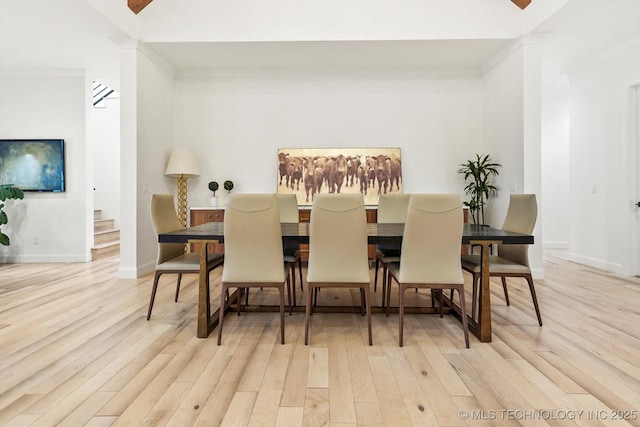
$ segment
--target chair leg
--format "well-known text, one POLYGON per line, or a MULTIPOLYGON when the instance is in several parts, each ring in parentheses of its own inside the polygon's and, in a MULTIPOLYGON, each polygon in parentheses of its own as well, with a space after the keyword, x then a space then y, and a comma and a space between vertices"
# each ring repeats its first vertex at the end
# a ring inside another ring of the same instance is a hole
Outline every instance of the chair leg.
POLYGON ((528 283, 534 305, 535 310, 537 315, 539 326, 542 326, 542 322, 541 317, 539 306, 536 294, 533 280, 531 275, 526 275, 528 276, 524 276, 528 283))
POLYGON ((289 304, 290 310, 291 312, 292 298, 294 307, 296 304, 296 299, 295 266, 295 260, 294 262, 290 264, 290 266, 287 280, 290 280, 290 284, 288 286, 289 304), (293 293, 293 297, 291 297, 291 293, 293 293))
POLYGON ((459 294, 461 313, 462 323, 466 347, 469 348, 468 324, 467 317, 465 298, 464 292, 464 288, 462 287, 457 289, 459 294))
MULTIPOLYGON (((284 323, 285 319, 284 308, 284 289, 281 283, 278 287, 280 298, 280 318, 281 340, 282 346, 285 342, 285 329, 284 323)), ((287 286, 290 287, 290 282, 287 278, 287 286)), ((292 297, 289 291, 289 299, 292 297)), ((291 311, 291 303, 289 303, 289 307, 291 311)))
POLYGON ((389 317, 389 309, 390 305, 391 289, 392 281, 391 274, 389 271, 387 274, 387 279, 386 300, 386 317, 389 317))
POLYGON ((176 292, 174 302, 177 302, 178 300, 179 293, 180 289, 182 274, 180 273, 178 273, 177 283, 176 288, 176 292))
MULTIPOLYGON (((379 262, 380 264, 379 258, 378 260, 376 256, 375 266, 374 285, 374 292, 377 292, 378 272, 379 270, 379 262)), ((384 292, 384 289, 383 290, 384 292)))
POLYGON ((147 317, 147 321, 151 319, 150 318, 156 294, 159 279, 161 275, 156 272, 152 288, 152 291, 149 304, 147 317))
POLYGON ((473 273, 472 278, 472 319, 476 320, 476 316, 478 303, 477 299, 478 283, 480 276, 473 273))
MULTIPOLYGON (((289 314, 292 315, 292 289, 291 280, 290 276, 287 276, 286 280, 287 290, 288 300, 289 310, 289 314)), ((293 290, 293 299, 295 305, 295 281, 294 279, 293 290)), ((293 275, 293 273, 290 274, 293 275)))
POLYGON ((405 286, 399 282, 399 340, 399 346, 403 348, 403 333, 404 313, 404 298, 405 286))
POLYGON ((366 299, 365 290, 364 288, 360 288, 361 300, 361 314, 363 317, 366 313, 366 307, 365 309, 366 303, 366 299))
POLYGON ((507 279, 503 276, 501 276, 501 277, 503 288, 506 304, 508 306, 510 306, 510 302, 509 298, 507 285, 506 280, 507 279))
POLYGON ((307 346, 309 341, 308 339, 309 331, 309 327, 311 311, 312 301, 314 288, 308 283, 307 290, 307 297, 305 315, 305 333, 304 342, 307 346))
POLYGON ((369 345, 372 346, 372 326, 371 313, 370 294, 369 285, 367 284, 366 288, 360 288, 362 289, 365 300, 367 320, 368 327, 368 331, 369 345))
POLYGON ((388 264, 384 263, 383 262, 382 268, 383 266, 383 280, 382 291, 383 289, 382 296, 382 307, 384 307, 385 301, 385 296, 388 285, 389 280, 388 279, 388 264))
POLYGON ((225 311, 224 306, 225 308, 225 295, 228 295, 228 287, 224 284, 222 284, 221 295, 220 307, 219 314, 218 335, 218 339, 217 344, 221 346, 221 341, 223 324, 225 311))
POLYGON ((303 282, 302 263, 302 258, 300 257, 298 257, 298 267, 300 282, 300 290, 303 291, 303 282))

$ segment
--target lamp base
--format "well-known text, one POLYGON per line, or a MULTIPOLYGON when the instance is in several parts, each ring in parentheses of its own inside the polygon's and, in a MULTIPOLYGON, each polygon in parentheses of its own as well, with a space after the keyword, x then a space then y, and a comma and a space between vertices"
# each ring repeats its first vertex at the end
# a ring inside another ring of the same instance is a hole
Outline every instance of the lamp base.
POLYGON ((182 228, 186 228, 187 224, 187 178, 183 176, 177 177, 177 211, 179 222, 182 228))

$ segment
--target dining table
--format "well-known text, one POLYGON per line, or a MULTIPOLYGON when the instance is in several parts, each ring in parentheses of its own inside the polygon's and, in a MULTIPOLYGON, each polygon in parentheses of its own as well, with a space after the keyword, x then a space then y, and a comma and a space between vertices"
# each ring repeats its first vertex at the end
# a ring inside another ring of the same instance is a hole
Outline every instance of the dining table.
MULTIPOLYGON (((516 233, 486 226, 464 223, 461 244, 479 248, 481 259, 481 277, 480 282, 477 315, 475 319, 467 313, 462 313, 460 307, 447 296, 441 293, 440 304, 446 304, 457 317, 467 316, 469 330, 482 342, 491 342, 492 337, 489 264, 490 246, 497 244, 534 244, 534 236, 516 233)), ((211 222, 158 235, 158 243, 200 243, 200 269, 197 332, 198 338, 206 338, 218 324, 219 310, 230 311, 232 303, 240 297, 236 293, 230 297, 230 304, 222 308, 218 307, 215 311, 211 311, 209 282, 206 276, 206 264, 209 248, 208 243, 224 243, 224 222, 211 222)), ((368 244, 390 244, 401 245, 405 225, 401 223, 367 223, 368 244)), ((309 223, 281 223, 282 241, 303 244, 309 244, 309 223)), ((428 313, 440 313, 439 309, 426 307, 422 308, 414 308, 413 312, 428 313)), ((252 311, 274 311, 274 306, 251 306, 252 311)), ((324 307, 324 311, 350 311, 345 307, 324 307)), ((372 312, 387 312, 384 307, 372 307, 372 312)), ((323 307, 317 307, 313 310, 322 311, 323 307)), ((412 309, 407 309, 405 313, 411 313, 412 309)))

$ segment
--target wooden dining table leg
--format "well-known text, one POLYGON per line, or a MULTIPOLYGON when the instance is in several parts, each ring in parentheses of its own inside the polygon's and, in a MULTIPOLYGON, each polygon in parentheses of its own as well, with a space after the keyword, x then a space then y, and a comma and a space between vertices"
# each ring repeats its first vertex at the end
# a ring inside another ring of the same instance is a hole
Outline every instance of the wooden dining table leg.
POLYGON ((227 303, 224 307, 219 307, 213 312, 211 312, 211 306, 209 273, 207 268, 208 250, 209 244, 218 244, 219 240, 189 240, 189 243, 196 243, 200 245, 200 253, 199 262, 200 266, 198 300, 197 331, 197 338, 207 338, 210 334, 219 324, 219 311, 224 309, 225 313, 231 309, 231 304, 239 302, 239 290, 234 291, 229 297, 227 303))
POLYGON ((469 323, 469 329, 478 337, 481 342, 491 342, 492 338, 492 329, 491 310, 490 293, 491 295, 490 284, 489 257, 490 245, 501 243, 497 241, 480 240, 482 241, 471 241, 470 244, 481 246, 481 267, 480 290, 478 317, 477 322, 473 318, 469 323))
POLYGON ((210 324, 211 313, 210 300, 210 284, 208 278, 207 262, 208 254, 208 244, 205 242, 197 242, 200 243, 200 268, 199 281, 198 306, 197 329, 197 338, 206 338, 211 331, 210 324))

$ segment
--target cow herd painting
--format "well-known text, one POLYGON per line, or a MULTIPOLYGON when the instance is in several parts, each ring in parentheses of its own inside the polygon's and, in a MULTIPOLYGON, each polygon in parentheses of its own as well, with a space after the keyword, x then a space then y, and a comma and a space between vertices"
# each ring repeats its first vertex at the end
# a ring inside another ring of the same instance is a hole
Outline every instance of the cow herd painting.
POLYGON ((299 205, 311 205, 315 193, 361 193, 364 197, 366 205, 377 205, 379 195, 389 193, 402 193, 402 176, 400 148, 354 148, 350 149, 278 149, 277 194, 296 194, 299 205))

